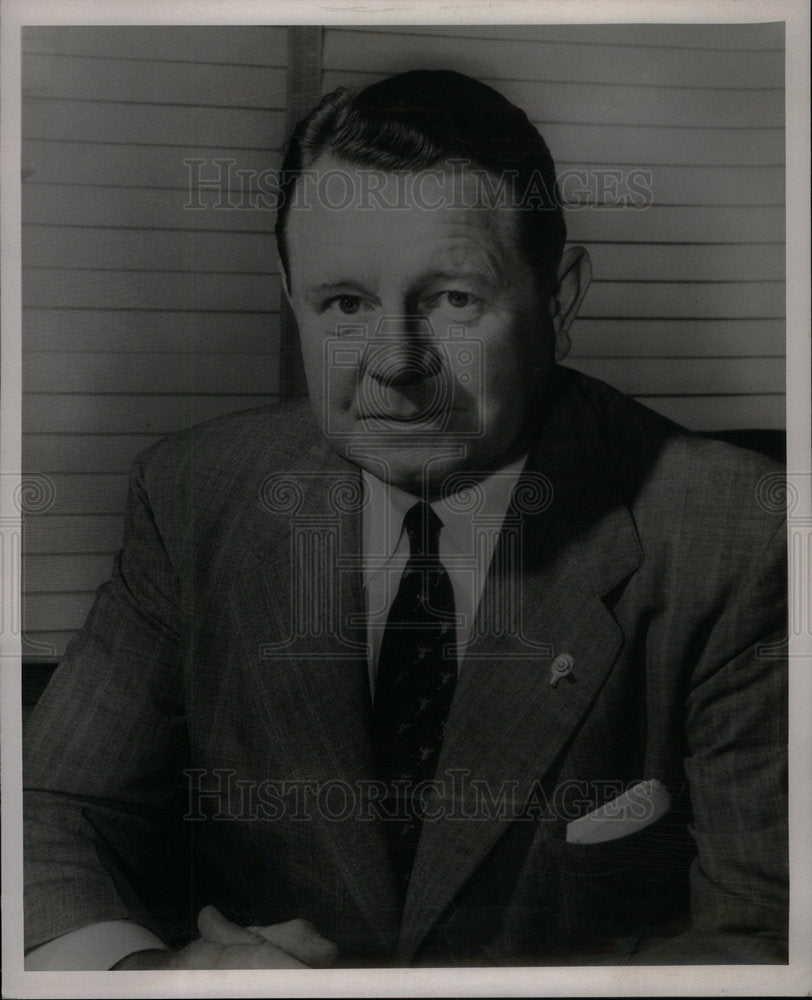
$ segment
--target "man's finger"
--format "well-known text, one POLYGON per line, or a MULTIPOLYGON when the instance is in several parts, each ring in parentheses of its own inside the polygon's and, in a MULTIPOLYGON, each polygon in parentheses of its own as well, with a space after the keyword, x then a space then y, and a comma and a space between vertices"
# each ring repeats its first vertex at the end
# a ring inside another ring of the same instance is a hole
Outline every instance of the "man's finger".
POLYGON ((301 919, 295 919, 287 922, 263 927, 251 927, 245 929, 259 935, 272 944, 312 967, 317 968, 325 968, 333 965, 339 957, 339 949, 334 943, 322 937, 308 921, 301 919))
POLYGON ((222 945, 201 939, 195 941, 175 957, 176 960, 172 967, 194 969, 303 969, 309 967, 285 951, 274 946, 257 935, 251 943, 222 945))
POLYGON ((198 928, 201 935, 204 939, 210 942, 224 945, 256 943, 263 935, 258 935, 229 921, 213 906, 207 905, 200 912, 198 916, 198 928))

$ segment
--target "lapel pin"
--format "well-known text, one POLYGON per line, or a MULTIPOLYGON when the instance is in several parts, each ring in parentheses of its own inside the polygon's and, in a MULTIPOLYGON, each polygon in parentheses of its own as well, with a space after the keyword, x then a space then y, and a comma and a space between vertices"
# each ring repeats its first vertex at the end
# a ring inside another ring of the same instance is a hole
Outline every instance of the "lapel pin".
POLYGON ((554 689, 562 678, 566 677, 569 683, 574 683, 575 681, 572 671, 574 664, 574 659, 572 655, 568 653, 562 653, 557 656, 553 662, 551 669, 550 684, 554 689))

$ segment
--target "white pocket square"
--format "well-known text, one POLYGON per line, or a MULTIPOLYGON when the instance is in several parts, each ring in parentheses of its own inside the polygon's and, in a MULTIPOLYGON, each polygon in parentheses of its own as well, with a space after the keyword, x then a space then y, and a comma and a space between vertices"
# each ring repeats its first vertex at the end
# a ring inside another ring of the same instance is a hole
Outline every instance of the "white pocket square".
POLYGON ((671 802, 670 794, 664 785, 655 778, 638 783, 623 793, 592 812, 566 824, 566 841, 570 843, 590 844, 615 840, 636 832, 655 822, 669 810, 671 802))

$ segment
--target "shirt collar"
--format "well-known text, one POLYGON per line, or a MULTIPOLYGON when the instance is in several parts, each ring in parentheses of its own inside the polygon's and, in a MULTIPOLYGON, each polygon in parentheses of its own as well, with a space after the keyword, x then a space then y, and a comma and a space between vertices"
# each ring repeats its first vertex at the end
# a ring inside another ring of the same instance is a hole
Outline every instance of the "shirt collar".
MULTIPOLYGON (((363 547, 364 586, 372 575, 391 560, 399 545, 405 514, 419 498, 394 484, 385 482, 364 469, 361 474, 365 493, 363 547)), ((484 497, 477 515, 502 520, 506 514, 513 489, 527 460, 527 453, 480 481, 478 487, 484 497)), ((461 555, 469 555, 471 532, 471 513, 444 497, 430 503, 443 524, 443 544, 461 555)))
MULTIPOLYGON (((507 511, 512 492, 527 459, 527 454, 496 471, 478 484, 483 499, 476 516, 485 519, 502 521, 507 511)), ((442 521, 446 544, 458 554, 470 556, 472 514, 464 505, 449 503, 448 498, 440 498, 431 505, 442 521)))

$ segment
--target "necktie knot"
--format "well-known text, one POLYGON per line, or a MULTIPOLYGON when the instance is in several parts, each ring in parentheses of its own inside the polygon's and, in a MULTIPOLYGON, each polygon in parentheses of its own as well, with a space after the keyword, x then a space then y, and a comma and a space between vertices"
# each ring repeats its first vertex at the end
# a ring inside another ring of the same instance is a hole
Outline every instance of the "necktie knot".
POLYGON ((438 555, 439 533, 442 526, 442 522, 431 506, 423 501, 418 501, 407 512, 404 517, 404 526, 409 542, 411 556, 429 557, 438 555))

